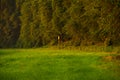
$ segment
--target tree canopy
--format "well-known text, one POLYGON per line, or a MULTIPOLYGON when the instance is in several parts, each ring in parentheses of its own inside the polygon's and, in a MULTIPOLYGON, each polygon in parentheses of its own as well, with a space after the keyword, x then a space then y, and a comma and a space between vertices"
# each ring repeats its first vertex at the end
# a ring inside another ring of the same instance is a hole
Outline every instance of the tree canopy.
POLYGON ((67 45, 75 46, 88 45, 97 45, 99 44, 107 46, 112 45, 120 45, 120 0, 0 0, 0 6, 1 4, 0 11, 0 40, 0 48, 17 47, 26 48, 39 47, 47 45, 56 45, 58 44, 57 37, 60 36, 62 44, 67 45))

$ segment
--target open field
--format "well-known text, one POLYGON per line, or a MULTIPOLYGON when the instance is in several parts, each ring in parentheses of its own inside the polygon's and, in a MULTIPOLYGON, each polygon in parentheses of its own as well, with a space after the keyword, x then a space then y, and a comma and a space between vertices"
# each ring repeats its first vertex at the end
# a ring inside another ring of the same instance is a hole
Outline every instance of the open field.
POLYGON ((120 62, 119 55, 117 59, 117 52, 116 54, 107 52, 82 52, 78 50, 57 50, 49 49, 43 48, 45 49, 39 48, 41 49, 1 49, 0 52, 0 80, 120 80, 120 62))

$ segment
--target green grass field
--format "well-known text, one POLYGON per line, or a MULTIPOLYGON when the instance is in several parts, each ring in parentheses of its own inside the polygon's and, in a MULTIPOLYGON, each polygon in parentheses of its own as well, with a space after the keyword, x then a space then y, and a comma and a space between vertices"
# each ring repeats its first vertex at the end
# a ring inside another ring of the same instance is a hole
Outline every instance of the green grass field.
POLYGON ((118 54, 109 54, 109 52, 82 52, 78 50, 63 50, 45 49, 39 48, 41 49, 1 49, 0 52, 0 80, 120 80, 120 60, 112 57, 110 56, 115 56, 118 54))

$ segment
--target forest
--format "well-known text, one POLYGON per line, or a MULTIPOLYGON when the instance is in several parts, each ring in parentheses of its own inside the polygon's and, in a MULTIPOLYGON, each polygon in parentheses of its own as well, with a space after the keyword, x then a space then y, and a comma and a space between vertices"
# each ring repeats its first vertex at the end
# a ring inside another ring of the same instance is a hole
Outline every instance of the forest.
POLYGON ((0 0, 0 48, 30 48, 37 47, 58 45, 59 42, 63 45, 66 46, 89 46, 93 45, 102 46, 120 46, 120 0, 0 0), (61 41, 58 41, 58 36, 60 40, 61 41))

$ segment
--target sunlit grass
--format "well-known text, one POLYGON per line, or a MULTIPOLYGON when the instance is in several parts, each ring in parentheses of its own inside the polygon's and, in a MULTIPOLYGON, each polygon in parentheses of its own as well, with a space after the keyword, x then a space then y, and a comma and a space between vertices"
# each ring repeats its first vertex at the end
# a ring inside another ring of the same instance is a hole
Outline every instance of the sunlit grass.
POLYGON ((77 50, 63 50, 55 49, 43 48, 45 49, 40 48, 37 49, 6 49, 0 50, 0 79, 3 80, 120 80, 120 73, 119 75, 120 69, 119 60, 106 60, 105 56, 110 56, 111 54, 104 52, 84 52, 77 50))

